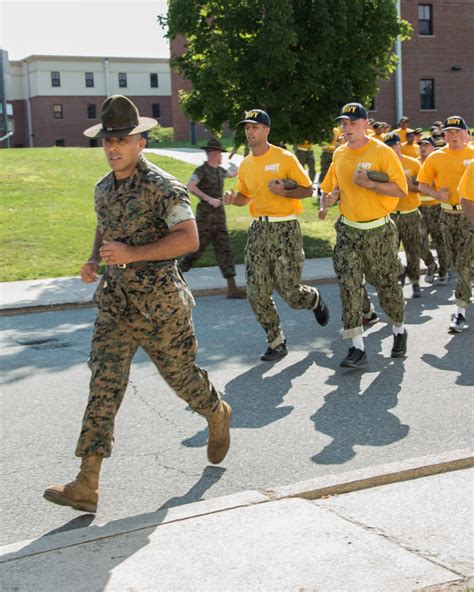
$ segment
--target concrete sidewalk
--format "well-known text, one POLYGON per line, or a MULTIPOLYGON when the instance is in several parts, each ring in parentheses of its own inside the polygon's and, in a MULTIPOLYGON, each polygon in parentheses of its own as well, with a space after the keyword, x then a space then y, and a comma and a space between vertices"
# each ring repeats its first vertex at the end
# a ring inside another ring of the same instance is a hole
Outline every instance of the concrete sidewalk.
POLYGON ((3 592, 41 592, 109 592, 140 591, 181 592, 301 591, 400 592, 418 590, 443 591, 464 591, 474 584, 472 491, 474 487, 474 471, 465 450, 438 458, 413 459, 379 468, 361 470, 267 491, 250 491, 94 526, 50 534, 35 540, 10 545, 0 549, 0 574, 3 592))
MULTIPOLYGON (((0 314, 10 314, 15 312, 24 312, 54 308, 63 308, 69 306, 86 306, 91 305, 94 292, 97 284, 83 284, 79 277, 56 278, 0 283, 0 314)), ((225 293, 227 289, 225 280, 222 276, 218 267, 193 268, 184 275, 194 295, 199 296, 225 293)), ((303 281, 313 284, 336 281, 331 258, 305 260, 303 275, 303 281)), ((236 280, 238 284, 243 286, 245 282, 244 264, 236 265, 236 280)))

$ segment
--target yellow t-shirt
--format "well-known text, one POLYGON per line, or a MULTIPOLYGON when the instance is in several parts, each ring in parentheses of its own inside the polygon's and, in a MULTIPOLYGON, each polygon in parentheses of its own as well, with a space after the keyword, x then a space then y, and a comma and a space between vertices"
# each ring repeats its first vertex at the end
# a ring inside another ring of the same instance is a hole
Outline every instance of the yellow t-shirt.
MULTIPOLYGON (((397 211, 408 211, 417 208, 420 204, 420 194, 409 190, 406 197, 399 199, 397 211)), ((421 167, 419 160, 403 155, 401 161, 405 174, 411 177, 416 177, 421 167)))
POLYGON ((273 216, 277 217, 295 214, 299 214, 303 211, 302 200, 282 197, 272 193, 268 188, 269 182, 274 179, 292 179, 301 186, 307 187, 311 186, 311 181, 304 169, 294 154, 287 150, 271 145, 266 153, 260 156, 255 156, 251 153, 243 160, 239 167, 237 190, 251 200, 249 207, 250 214, 254 217, 265 216, 273 216))
POLYGON ((312 145, 310 142, 306 141, 302 143, 297 145, 297 149, 308 151, 311 149, 312 149, 312 145))
MULTIPOLYGON (((422 193, 420 193, 420 201, 421 201, 420 205, 423 206, 433 206, 437 205, 441 203, 439 200, 434 199, 430 196, 422 193)), ((421 168, 422 163, 421 158, 418 158, 421 168)))
POLYGON ((408 192, 407 182, 401 162, 393 150, 378 140, 370 138, 364 147, 352 150, 346 143, 335 151, 333 161, 320 188, 326 193, 339 186, 340 194, 339 208, 343 216, 352 221, 363 222, 381 218, 397 209, 399 198, 381 195, 375 192, 356 185, 353 181, 353 174, 357 168, 371 169, 387 173, 391 182, 395 182, 404 193, 408 192))
POLYGON ((419 148, 417 144, 409 144, 408 142, 404 142, 406 143, 403 143, 401 148, 402 154, 413 158, 418 158, 420 154, 419 148))
POLYGON ((430 154, 424 162, 418 175, 418 181, 429 185, 433 185, 438 190, 445 187, 449 188, 449 199, 448 203, 452 205, 458 205, 460 201, 458 190, 458 184, 466 168, 474 158, 474 148, 467 145, 461 150, 450 150, 447 146, 430 154))
POLYGON ((465 171, 463 175, 459 184, 458 189, 459 196, 465 199, 470 201, 474 201, 474 159, 468 166, 465 171))
POLYGON ((406 141, 406 137, 407 129, 398 128, 392 131, 395 133, 400 137, 400 141, 403 143, 407 142, 406 141))

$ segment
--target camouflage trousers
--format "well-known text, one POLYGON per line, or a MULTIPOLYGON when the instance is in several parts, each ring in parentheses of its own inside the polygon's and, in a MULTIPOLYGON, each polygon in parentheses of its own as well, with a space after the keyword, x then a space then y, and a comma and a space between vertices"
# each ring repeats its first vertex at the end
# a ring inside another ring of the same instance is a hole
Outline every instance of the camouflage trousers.
POLYGON ((283 342, 284 338, 279 318, 272 294, 274 289, 292 309, 312 309, 316 304, 318 292, 315 288, 300 284, 304 259, 303 240, 298 220, 275 222, 269 222, 256 220, 250 225, 245 253, 246 279, 247 296, 256 317, 266 333, 268 343, 273 348, 283 342))
POLYGON ((441 207, 439 204, 431 206, 420 206, 420 210, 422 217, 422 240, 421 257, 427 267, 433 263, 434 259, 429 246, 429 237, 431 236, 432 241, 438 257, 439 275, 443 276, 448 272, 449 266, 447 251, 443 233, 441 228, 440 217, 441 207))
POLYGON ((322 183, 332 162, 333 158, 333 152, 327 152, 323 150, 320 157, 320 165, 319 186, 322 183))
POLYGON ((398 279, 401 269, 398 253, 398 231, 392 220, 382 226, 368 230, 360 230, 344 224, 340 219, 335 223, 336 237, 333 258, 334 268, 339 282, 342 305, 343 338, 350 338, 363 334, 362 319, 363 313, 369 313, 370 303, 365 288, 365 279, 376 288, 380 304, 385 312, 395 325, 401 325, 404 321, 404 302, 402 289, 398 279))
POLYGON ((474 226, 467 218, 464 214, 449 214, 442 210, 440 215, 442 228, 446 243, 448 254, 458 274, 458 279, 455 292, 456 304, 466 309, 472 295, 472 288, 471 279, 474 269, 474 226))
POLYGON ((296 149, 295 154, 299 161, 303 167, 308 166, 308 174, 312 183, 314 182, 316 171, 315 161, 314 154, 312 149, 308 150, 304 150, 296 149))
POLYGON ((415 283, 419 283, 420 273, 420 262, 422 241, 421 222, 421 214, 418 210, 408 213, 400 213, 392 214, 392 218, 395 222, 399 233, 399 245, 402 244, 405 251, 407 264, 406 271, 409 280, 415 283))
POLYGON ((92 372, 89 397, 76 450, 76 456, 94 454, 105 457, 110 456, 114 441, 114 423, 128 383, 132 358, 141 345, 163 378, 175 393, 199 413, 215 410, 219 403, 219 395, 209 380, 206 372, 197 366, 195 361, 197 345, 192 318, 193 297, 174 264, 165 268, 165 273, 149 274, 139 278, 130 269, 109 268, 96 292, 98 311, 93 335, 89 366, 92 372))
POLYGON ((215 208, 205 202, 201 202, 197 205, 196 217, 196 221, 198 229, 200 246, 196 252, 189 254, 182 258, 179 264, 181 270, 185 272, 192 268, 207 247, 209 243, 212 243, 218 265, 224 278, 234 277, 236 275, 234 263, 234 256, 232 251, 226 222, 226 218, 224 206, 215 208))

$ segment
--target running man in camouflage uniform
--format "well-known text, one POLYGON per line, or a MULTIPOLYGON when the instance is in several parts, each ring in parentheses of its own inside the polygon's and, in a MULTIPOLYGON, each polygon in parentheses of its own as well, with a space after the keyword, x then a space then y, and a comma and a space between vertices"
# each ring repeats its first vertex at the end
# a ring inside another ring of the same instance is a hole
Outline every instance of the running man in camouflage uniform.
POLYGON ((244 120, 239 123, 246 125, 244 130, 252 153, 243 160, 239 168, 237 193, 232 190, 224 194, 224 203, 242 206, 249 204, 250 213, 254 219, 249 229, 245 255, 247 295, 255 315, 267 335, 268 348, 260 358, 265 361, 275 361, 287 355, 288 350, 272 294, 275 289, 291 308, 312 310, 318 323, 325 326, 329 319, 329 312, 318 289, 300 284, 304 258, 302 235, 297 217, 303 210, 301 199, 312 195, 312 182, 293 153, 268 143, 267 139, 270 132, 270 119, 267 113, 257 108, 246 112, 244 120), (294 182, 292 189, 284 189, 288 179, 294 182))
POLYGON ((343 314, 343 337, 353 339, 347 355, 341 362, 342 367, 356 368, 367 364, 363 335, 363 313, 368 303, 364 286, 365 280, 376 287, 381 306, 392 321, 394 339, 391 356, 396 358, 405 356, 407 347, 407 333, 404 326, 404 302, 402 289, 398 281, 400 266, 398 258, 398 232, 389 215, 397 206, 399 198, 404 198, 407 192, 407 181, 400 161, 390 148, 366 135, 368 126, 367 111, 360 103, 350 103, 344 106, 337 120, 341 121, 342 131, 347 142, 335 151, 332 164, 321 187, 326 206, 338 204, 342 213, 336 224, 336 243, 333 256, 334 266, 340 286, 343 314), (388 182, 374 181, 368 177, 367 170, 383 172, 388 176, 388 182))
POLYGON ((81 268, 81 279, 87 283, 96 281, 100 260, 108 266, 94 295, 98 309, 89 364, 92 373, 89 398, 75 455, 82 458, 81 469, 75 480, 65 485, 53 485, 43 495, 48 501, 95 513, 98 504, 99 476, 102 459, 111 455, 114 439, 114 422, 127 386, 132 359, 139 346, 143 348, 169 386, 196 411, 207 418, 209 428, 208 457, 211 463, 219 463, 224 459, 229 446, 230 406, 221 400, 205 371, 196 365, 196 342, 192 318, 193 296, 177 268, 176 257, 197 248, 198 238, 194 217, 185 188, 177 180, 146 160, 141 153, 147 142, 141 134, 158 124, 154 119, 140 117, 136 107, 127 97, 115 95, 106 99, 102 107, 101 123, 85 130, 86 137, 103 138, 104 152, 112 171, 96 184, 95 205, 97 220, 95 239, 91 259, 81 268))
POLYGON ((231 247, 227 227, 225 211, 222 200, 225 178, 237 176, 237 167, 231 165, 228 170, 221 166, 222 158, 222 152, 226 152, 219 141, 212 138, 202 149, 206 151, 207 161, 196 169, 187 185, 188 190, 199 198, 196 214, 196 221, 198 229, 200 246, 197 251, 182 258, 179 264, 181 271, 186 272, 193 267, 208 245, 212 242, 218 265, 223 276, 227 280, 228 288, 227 298, 234 299, 241 299, 246 297, 245 291, 238 288, 235 282, 235 273, 234 257, 231 247))

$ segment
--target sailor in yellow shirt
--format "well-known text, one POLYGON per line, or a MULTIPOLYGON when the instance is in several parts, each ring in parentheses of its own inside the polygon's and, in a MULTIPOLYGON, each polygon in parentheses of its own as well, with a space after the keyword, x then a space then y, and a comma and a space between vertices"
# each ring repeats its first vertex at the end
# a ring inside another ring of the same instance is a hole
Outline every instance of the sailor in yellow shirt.
POLYGON ((393 130, 400 138, 401 142, 406 142, 406 135, 407 131, 409 128, 409 119, 407 116, 403 116, 400 120, 399 122, 399 126, 397 129, 393 130))
POLYGON ((461 199, 461 205, 465 214, 470 221, 474 224, 474 159, 467 168, 462 178, 458 187, 458 192, 461 199))
POLYGON ((246 111, 244 119, 239 123, 244 124, 246 137, 251 153, 244 159, 239 167, 237 193, 232 190, 224 194, 224 203, 241 206, 249 205, 249 211, 254 220, 249 229, 245 257, 247 296, 257 319, 266 333, 268 348, 260 358, 265 361, 275 361, 287 355, 288 349, 272 294, 275 289, 291 308, 312 310, 318 323, 324 326, 329 322, 329 312, 317 288, 300 284, 304 258, 302 234, 297 217, 304 210, 300 199, 312 196, 312 183, 294 154, 267 142, 271 124, 269 115, 259 108, 246 111), (293 180, 297 185, 292 189, 285 189, 285 180, 293 180))
POLYGON ((458 190, 459 183, 467 167, 474 158, 474 149, 468 146, 467 141, 468 126, 462 117, 457 114, 446 119, 443 130, 447 146, 432 153, 423 164, 418 177, 420 191, 442 202, 441 222, 449 256, 458 274, 458 279, 455 292, 456 303, 457 307, 448 330, 453 333, 458 333, 462 331, 465 325, 466 310, 472 296, 471 277, 472 253, 468 254, 463 247, 469 240, 472 229, 470 222, 463 213, 458 190))
MULTIPOLYGON (((448 271, 449 267, 448 256, 440 221, 441 207, 440 202, 428 195, 420 194, 421 203, 419 209, 422 216, 422 246, 421 257, 427 268, 424 278, 427 283, 432 284, 436 273, 440 274, 439 275, 438 285, 445 285, 448 283, 449 275, 448 271), (435 248, 438 260, 437 264, 429 247, 430 237, 435 248)), ((423 136, 418 142, 420 153, 419 161, 422 165, 427 157, 436 149, 434 139, 430 136, 423 136)))
POLYGON ((403 245, 406 255, 407 265, 401 277, 403 286, 407 275, 412 284, 413 298, 421 298, 421 290, 419 284, 422 237, 421 224, 421 214, 418 209, 420 202, 418 188, 413 182, 421 167, 420 161, 402 154, 402 147, 399 136, 394 132, 386 135, 384 141, 396 154, 400 160, 407 179, 408 193, 405 198, 400 199, 396 209, 391 215, 397 226, 399 234, 399 240, 403 245))
POLYGON ((401 153, 406 156, 413 158, 418 158, 420 154, 419 147, 416 142, 416 134, 414 130, 407 130, 406 135, 406 141, 401 144, 401 153))
POLYGON ((296 145, 295 154, 299 161, 303 167, 307 166, 308 170, 308 174, 313 185, 315 179, 316 173, 315 161, 313 149, 313 145, 306 140, 302 143, 296 145))
POLYGON ((350 103, 344 106, 339 117, 346 142, 335 151, 333 162, 322 186, 327 204, 332 205, 339 202, 341 216, 336 223, 336 242, 333 259, 341 293, 343 325, 343 338, 352 338, 352 347, 341 363, 342 367, 358 367, 367 363, 363 335, 363 303, 365 296, 365 279, 376 287, 381 306, 393 322, 394 341, 391 353, 391 357, 402 357, 406 354, 407 342, 407 333, 404 326, 404 302, 402 288, 398 280, 400 265, 398 257, 398 232, 389 214, 396 209, 400 197, 404 199, 408 191, 406 177, 399 159, 389 147, 365 134, 368 124, 366 109, 359 103, 350 103), (387 183, 372 181, 367 175, 367 170, 376 170, 387 174, 389 179, 387 183))

